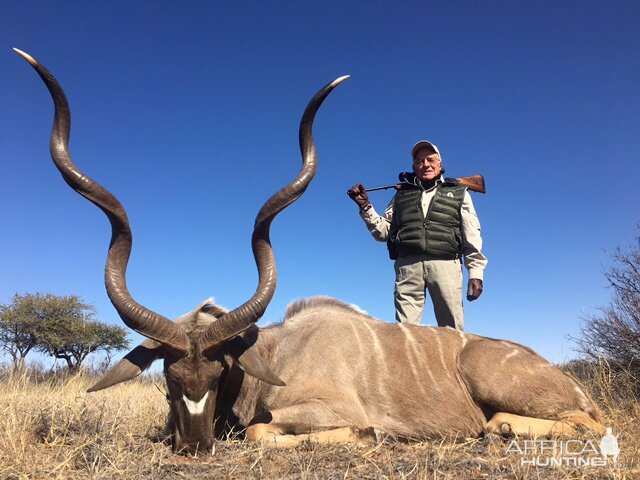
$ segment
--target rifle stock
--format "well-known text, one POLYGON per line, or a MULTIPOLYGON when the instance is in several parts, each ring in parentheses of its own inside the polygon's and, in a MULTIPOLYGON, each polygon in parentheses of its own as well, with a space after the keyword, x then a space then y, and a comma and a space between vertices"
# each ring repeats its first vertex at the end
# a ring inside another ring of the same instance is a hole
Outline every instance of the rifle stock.
POLYGON ((460 184, 466 186, 469 190, 485 194, 486 192, 484 176, 477 174, 479 175, 475 175, 464 177, 455 178, 460 184))

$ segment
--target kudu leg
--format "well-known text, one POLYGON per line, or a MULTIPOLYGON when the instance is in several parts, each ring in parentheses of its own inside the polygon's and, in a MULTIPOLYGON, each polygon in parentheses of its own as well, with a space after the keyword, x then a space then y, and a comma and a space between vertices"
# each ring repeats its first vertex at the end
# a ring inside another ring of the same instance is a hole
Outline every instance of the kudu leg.
POLYGON ((247 440, 260 442, 271 447, 284 448, 297 446, 303 442, 326 443, 368 443, 375 442, 376 438, 373 428, 365 429, 360 429, 350 426, 335 427, 344 422, 333 412, 342 410, 338 405, 331 408, 318 402, 311 402, 271 411, 256 417, 246 431, 247 440))
POLYGON ((560 420, 552 420, 529 417, 511 414, 502 412, 498 412, 492 416, 485 426, 485 431, 490 433, 541 436, 554 435, 575 435, 577 432, 577 427, 583 427, 601 434, 605 433, 605 427, 591 418, 583 412, 578 412, 572 413, 564 417, 560 420))
POLYGON ((317 432, 305 434, 282 434, 283 429, 277 425, 265 424, 256 424, 251 426, 247 429, 246 436, 247 440, 260 442, 269 447, 282 448, 294 447, 299 445, 304 442, 331 444, 336 443, 368 443, 375 442, 375 434, 370 430, 361 431, 353 427, 343 427, 317 432))

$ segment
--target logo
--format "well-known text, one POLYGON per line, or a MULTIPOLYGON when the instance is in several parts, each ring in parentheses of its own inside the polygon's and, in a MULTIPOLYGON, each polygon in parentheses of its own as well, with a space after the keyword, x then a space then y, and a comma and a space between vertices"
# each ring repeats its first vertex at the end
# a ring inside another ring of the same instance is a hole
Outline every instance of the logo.
POLYGON ((452 192, 448 192, 447 194, 447 198, 448 197, 454 198, 452 197, 454 196, 452 192))
POLYGON ((618 464, 618 458, 620 451, 618 444, 618 435, 614 436, 612 433, 612 428, 607 426, 606 433, 602 438, 599 445, 602 457, 607 460, 610 456, 615 466, 618 464))
POLYGON ((510 442, 505 451, 506 455, 520 455, 520 466, 528 465, 538 467, 583 466, 594 467, 619 466, 618 461, 620 450, 618 443, 619 434, 614 436, 611 427, 607 427, 606 434, 600 439, 599 448, 595 446, 593 441, 573 439, 565 440, 543 439, 523 440, 519 441, 515 439, 510 442))

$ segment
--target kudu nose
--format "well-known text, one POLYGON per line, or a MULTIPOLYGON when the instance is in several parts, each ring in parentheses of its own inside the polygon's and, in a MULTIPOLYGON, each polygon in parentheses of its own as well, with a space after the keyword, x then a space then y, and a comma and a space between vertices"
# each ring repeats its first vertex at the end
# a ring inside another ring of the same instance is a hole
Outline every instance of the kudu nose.
POLYGON ((197 456, 198 455, 209 455, 214 453, 214 444, 212 440, 200 440, 202 441, 190 442, 186 442, 180 445, 176 445, 176 453, 180 453, 180 454, 197 456))

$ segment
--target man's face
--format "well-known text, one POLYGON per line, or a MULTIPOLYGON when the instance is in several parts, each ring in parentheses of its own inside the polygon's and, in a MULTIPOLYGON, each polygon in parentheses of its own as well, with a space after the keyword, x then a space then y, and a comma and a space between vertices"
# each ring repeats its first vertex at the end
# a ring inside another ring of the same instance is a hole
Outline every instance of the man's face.
POLYGON ((423 181, 429 181, 440 176, 442 171, 442 166, 440 156, 431 149, 427 147, 421 147, 416 153, 413 160, 413 168, 414 172, 419 179, 423 181))

